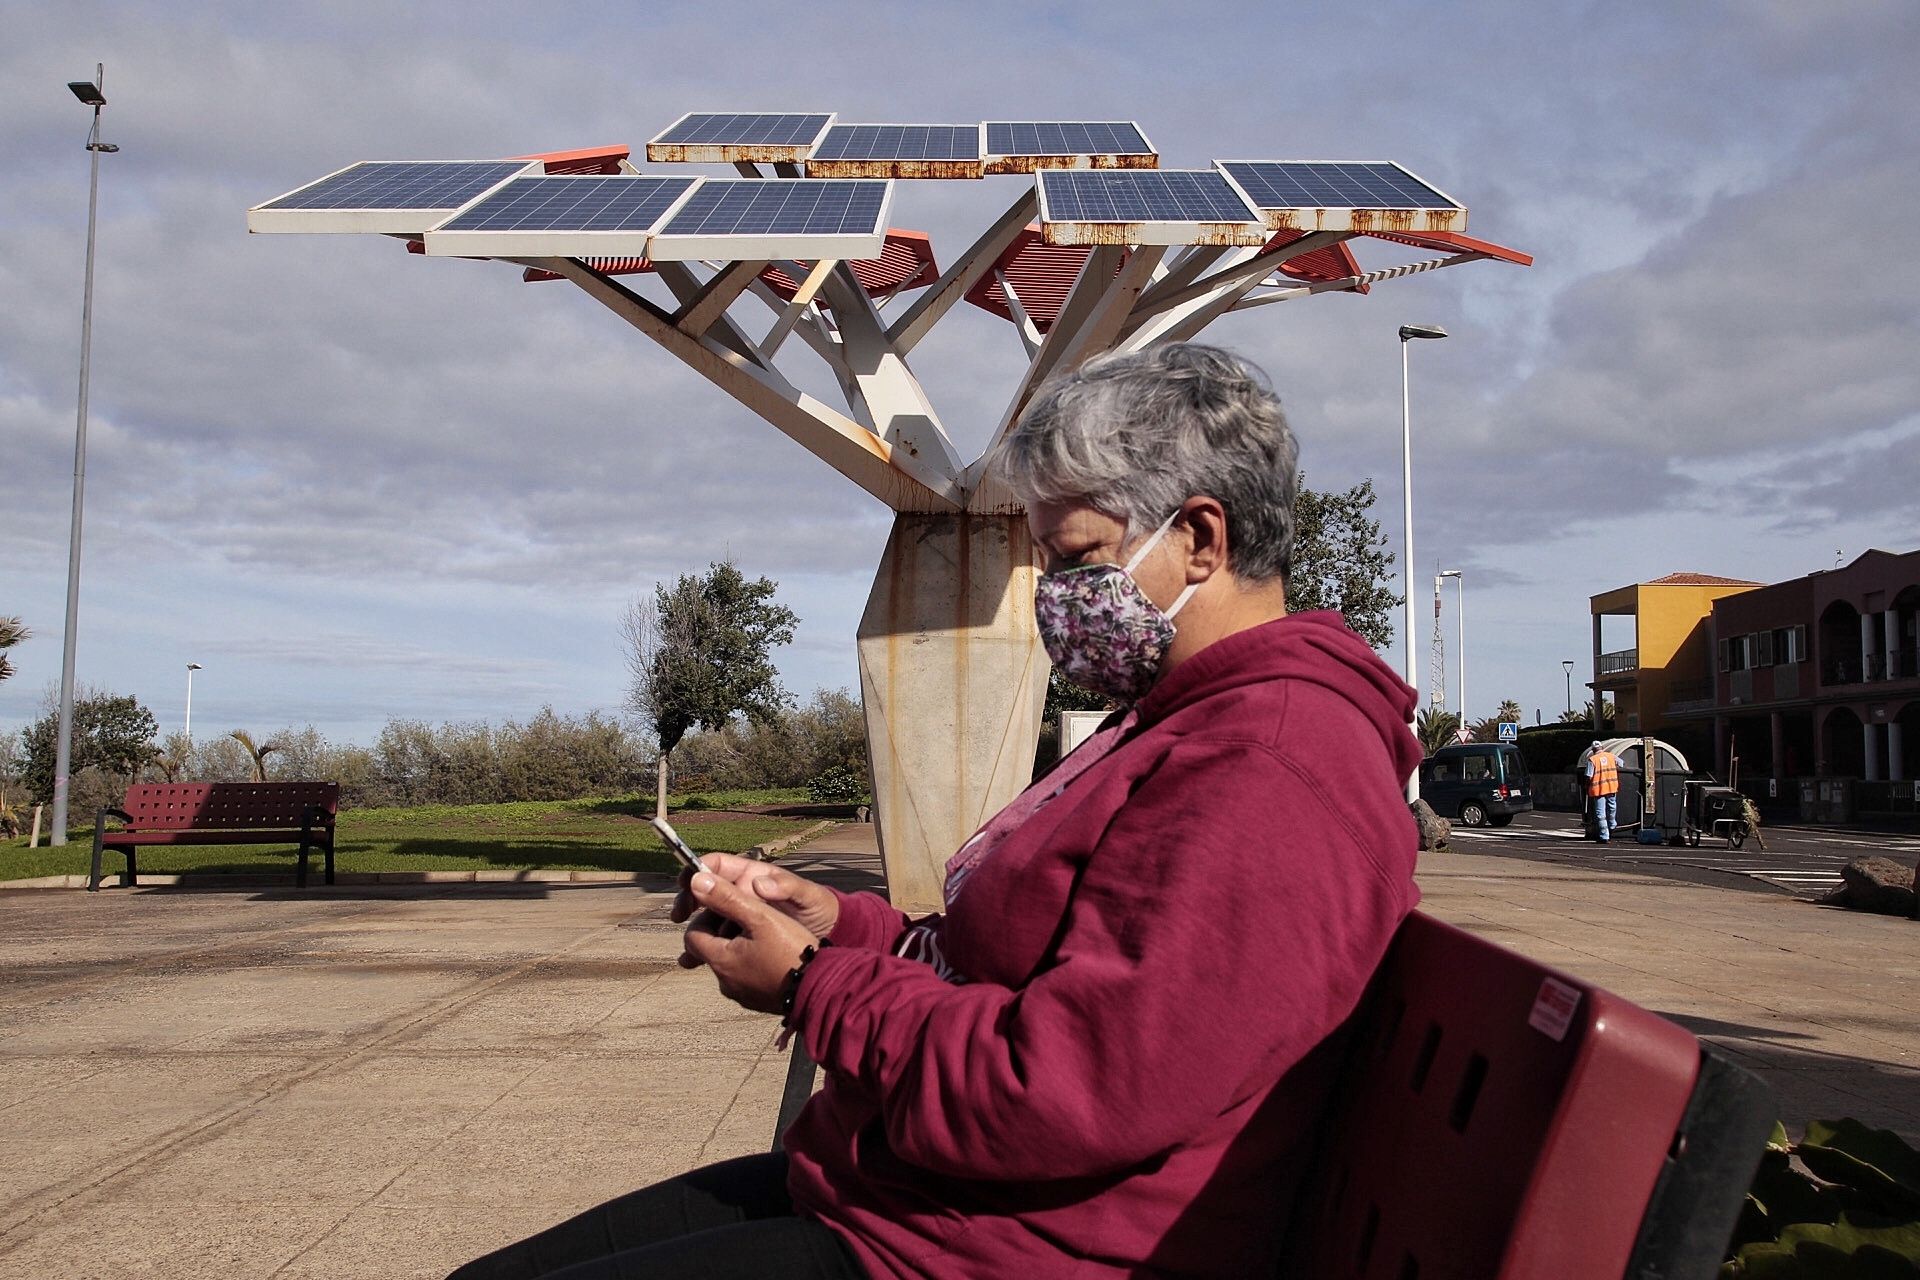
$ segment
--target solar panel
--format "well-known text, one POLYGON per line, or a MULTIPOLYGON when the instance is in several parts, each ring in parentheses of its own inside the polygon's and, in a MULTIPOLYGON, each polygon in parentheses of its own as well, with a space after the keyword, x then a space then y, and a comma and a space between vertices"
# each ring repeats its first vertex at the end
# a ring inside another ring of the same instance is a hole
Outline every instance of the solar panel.
POLYGON ((803 179, 706 179, 659 230, 649 251, 656 260, 775 258, 852 258, 878 256, 884 244, 885 218, 891 195, 891 183, 881 180, 803 179))
POLYGON ((1053 170, 1038 174, 1042 231, 1049 244, 1259 244, 1266 238, 1259 216, 1217 170, 1053 170))
POLYGON ((248 230, 261 232, 366 231, 400 234, 417 233, 515 175, 535 167, 532 161, 370 161, 357 163, 249 210, 248 230))
POLYGON ((1464 229, 1466 210, 1449 196, 1392 162, 1321 162, 1221 161, 1216 164, 1264 212, 1269 229, 1423 231, 1464 229))
POLYGON ((988 173, 1025 173, 1050 168, 1156 168, 1158 160, 1153 148, 1136 123, 1124 121, 989 121, 984 123, 988 173))
POLYGON ((528 176, 512 180, 425 233, 425 247, 428 254, 503 257, 645 256, 653 228, 700 182, 699 178, 634 175, 601 176, 528 176))
POLYGON ((832 119, 832 113, 689 113, 647 143, 647 158, 653 162, 697 162, 720 163, 740 161, 797 162, 805 158, 805 152, 815 144, 832 119))
POLYGON ((978 178, 984 174, 980 125, 834 124, 806 158, 809 177, 944 178, 978 178))

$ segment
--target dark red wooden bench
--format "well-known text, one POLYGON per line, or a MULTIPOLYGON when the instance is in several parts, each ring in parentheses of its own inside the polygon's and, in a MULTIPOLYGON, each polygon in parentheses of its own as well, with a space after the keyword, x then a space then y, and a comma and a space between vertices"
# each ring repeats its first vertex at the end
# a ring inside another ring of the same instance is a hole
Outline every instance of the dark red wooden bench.
MULTIPOLYGON (((1778 1110, 1766 1085, 1676 1024, 1588 983, 1418 912, 1405 920, 1355 1016, 1340 1087, 1323 1116, 1299 1201, 1274 1210, 1291 1219, 1280 1277, 1347 1280, 1713 1280, 1778 1110)), ((774 1145, 812 1093, 816 1069, 796 1036, 774 1145)))
POLYGON ((334 837, 340 785, 332 782, 291 781, 287 782, 135 784, 129 787, 120 808, 103 807, 98 811, 88 888, 97 891, 102 878, 102 855, 107 849, 123 853, 127 863, 124 884, 137 884, 136 851, 141 846, 183 844, 298 844, 296 884, 305 886, 310 848, 323 851, 325 883, 334 884, 334 837), (124 826, 109 830, 108 818, 118 818, 124 826))

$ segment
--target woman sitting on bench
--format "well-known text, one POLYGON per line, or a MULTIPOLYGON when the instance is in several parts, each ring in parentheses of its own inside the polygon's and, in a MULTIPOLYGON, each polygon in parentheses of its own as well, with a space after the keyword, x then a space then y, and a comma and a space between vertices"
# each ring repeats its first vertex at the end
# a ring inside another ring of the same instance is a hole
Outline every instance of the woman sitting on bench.
POLYGON ((1414 907, 1416 834, 1403 789, 1421 754, 1408 728, 1415 696, 1334 613, 1286 615, 1284 588, 1294 539, 1297 446, 1274 395, 1254 368, 1213 347, 1174 345, 1091 362, 1045 388, 995 457, 1046 559, 1034 610, 1048 653, 1068 678, 1125 708, 986 825, 947 864, 944 914, 912 921, 874 894, 842 895, 769 864, 711 854, 674 904, 675 920, 691 918, 683 964, 709 966, 729 999, 781 1017, 825 1070, 825 1084, 784 1136, 784 1152, 727 1161, 625 1196, 459 1270, 457 1277, 994 1277, 1251 1276, 1271 1273, 1350 1015, 1402 918, 1414 907))

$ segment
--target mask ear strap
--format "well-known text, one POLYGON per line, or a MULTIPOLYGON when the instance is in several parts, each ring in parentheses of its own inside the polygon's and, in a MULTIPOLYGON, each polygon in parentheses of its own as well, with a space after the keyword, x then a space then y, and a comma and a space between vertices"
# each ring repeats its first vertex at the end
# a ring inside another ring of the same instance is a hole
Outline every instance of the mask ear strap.
POLYGON ((1179 612, 1203 583, 1189 583, 1165 612, 1164 616, 1170 620, 1179 612))
POLYGON ((1123 566, 1124 571, 1130 575, 1139 564, 1162 539, 1182 510, 1177 506, 1147 540, 1123 566))

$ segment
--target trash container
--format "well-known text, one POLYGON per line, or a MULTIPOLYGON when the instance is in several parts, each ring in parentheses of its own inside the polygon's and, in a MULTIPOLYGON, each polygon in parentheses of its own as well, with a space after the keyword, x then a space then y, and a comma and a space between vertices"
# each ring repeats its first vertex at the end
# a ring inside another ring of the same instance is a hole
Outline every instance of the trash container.
POLYGON ((1799 797, 1798 816, 1801 822, 1813 822, 1818 820, 1819 809, 1818 804, 1818 793, 1816 780, 1808 778, 1799 779, 1798 793, 1799 797))

